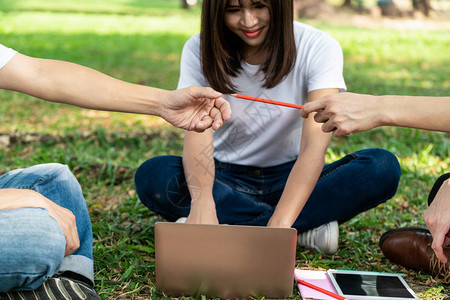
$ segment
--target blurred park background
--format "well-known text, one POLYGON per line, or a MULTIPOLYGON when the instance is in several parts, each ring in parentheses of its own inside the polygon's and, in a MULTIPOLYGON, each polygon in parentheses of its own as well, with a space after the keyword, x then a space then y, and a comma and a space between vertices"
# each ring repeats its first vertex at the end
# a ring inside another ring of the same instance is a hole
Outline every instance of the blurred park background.
MULTIPOLYGON (((137 167, 148 158, 159 155, 182 155, 183 132, 156 117, 85 110, 42 101, 19 93, 0 90, 0 174, 16 168, 42 163, 57 162, 69 165, 82 185, 93 223, 96 289, 104 299, 165 299, 164 295, 155 290, 153 226, 159 218, 150 212, 139 202, 134 189, 133 176, 137 167)), ((180 55, 184 42, 199 31, 200 12, 199 1, 155 0, 0 0, 0 43, 31 56, 65 60, 85 65, 126 81, 174 90, 177 85, 180 55)), ((302 0, 296 1, 296 18, 330 34, 341 43, 345 58, 344 74, 349 91, 379 95, 386 94, 449 96, 450 82, 450 0, 302 0)), ((398 156, 402 167, 402 179, 396 196, 387 203, 355 218, 341 226, 340 249, 336 255, 328 256, 298 249, 297 266, 301 268, 320 269, 336 268, 396 272, 402 272, 409 283, 422 299, 446 299, 450 293, 449 287, 427 275, 407 270, 384 259, 378 247, 379 236, 386 230, 402 226, 424 226, 421 214, 425 209, 429 189, 438 175, 450 168, 450 134, 409 129, 385 127, 339 139, 333 138, 326 160, 330 162, 356 150, 372 147, 386 148, 398 156)), ((292 299, 301 299, 295 287, 292 299)))

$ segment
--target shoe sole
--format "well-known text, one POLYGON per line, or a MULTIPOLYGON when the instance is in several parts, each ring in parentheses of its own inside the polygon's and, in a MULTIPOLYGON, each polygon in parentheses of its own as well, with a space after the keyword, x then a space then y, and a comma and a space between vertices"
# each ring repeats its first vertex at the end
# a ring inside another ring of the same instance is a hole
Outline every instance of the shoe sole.
POLYGON ((382 245, 387 238, 398 232, 411 231, 411 230, 418 231, 426 233, 430 233, 429 229, 425 227, 421 227, 417 226, 418 227, 404 227, 390 230, 384 233, 380 238, 379 242, 379 246, 381 249, 382 245))
POLYGON ((339 231, 339 225, 337 221, 334 221, 329 224, 330 228, 331 236, 328 245, 335 245, 335 248, 331 249, 331 251, 325 252, 324 253, 331 255, 336 253, 338 250, 339 231))
POLYGON ((101 299, 100 296, 95 293, 95 291, 87 287, 75 280, 63 278, 49 278, 45 283, 35 290, 31 291, 22 291, 2 293, 0 295, 0 300, 97 300, 101 299))

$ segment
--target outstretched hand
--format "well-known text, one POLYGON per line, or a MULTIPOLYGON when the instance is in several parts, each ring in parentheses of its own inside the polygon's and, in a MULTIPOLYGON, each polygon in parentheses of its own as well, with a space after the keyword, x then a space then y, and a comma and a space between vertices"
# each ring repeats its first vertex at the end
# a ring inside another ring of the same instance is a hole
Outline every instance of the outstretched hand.
POLYGON ((306 103, 301 110, 300 113, 303 118, 307 118, 311 112, 317 112, 314 116, 314 120, 319 123, 323 123, 322 128, 322 132, 334 132, 334 137, 342 137, 354 133, 368 130, 380 126, 380 114, 377 109, 381 106, 375 100, 374 96, 350 93, 337 93, 328 95, 318 100, 306 103))
POLYGON ((221 97, 221 93, 215 91, 211 88, 195 87, 190 87, 169 92, 163 102, 160 116, 170 123, 180 128, 191 131, 202 132, 211 127, 215 130, 219 129, 225 121, 229 120, 231 116, 231 108, 229 103, 221 97))

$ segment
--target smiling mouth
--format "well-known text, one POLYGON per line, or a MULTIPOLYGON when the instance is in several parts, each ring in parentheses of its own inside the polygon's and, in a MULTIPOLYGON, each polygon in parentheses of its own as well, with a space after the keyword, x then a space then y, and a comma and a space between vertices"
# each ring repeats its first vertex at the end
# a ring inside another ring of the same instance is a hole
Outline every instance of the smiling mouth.
POLYGON ((243 32, 245 36, 252 38, 258 36, 259 34, 262 30, 263 29, 259 29, 257 30, 248 31, 242 30, 242 32, 243 32))

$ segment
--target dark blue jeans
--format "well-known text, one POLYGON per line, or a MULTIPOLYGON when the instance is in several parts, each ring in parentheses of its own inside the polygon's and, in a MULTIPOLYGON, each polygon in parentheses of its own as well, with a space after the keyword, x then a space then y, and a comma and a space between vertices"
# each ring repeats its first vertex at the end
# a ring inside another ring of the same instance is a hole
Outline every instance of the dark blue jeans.
MULTIPOLYGON (((293 226, 300 232, 306 231, 332 221, 336 220, 341 223, 350 219, 360 213, 376 206, 393 197, 397 189, 400 177, 400 168, 397 158, 391 153, 382 149, 365 149, 348 155, 338 161, 325 165, 320 177, 311 195, 293 226)), ((215 180, 213 188, 213 193, 219 222, 225 224, 254 225, 265 226, 271 217, 284 189, 288 177, 295 161, 272 167, 262 168, 225 163, 215 160, 215 180)), ((182 164, 182 158, 177 156, 160 156, 148 160, 139 167, 135 176, 136 189, 140 199, 149 209, 159 214, 170 222, 189 215, 191 198, 187 187, 182 164)))

